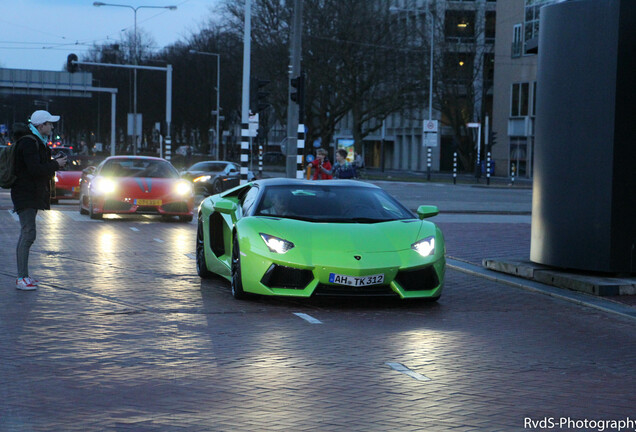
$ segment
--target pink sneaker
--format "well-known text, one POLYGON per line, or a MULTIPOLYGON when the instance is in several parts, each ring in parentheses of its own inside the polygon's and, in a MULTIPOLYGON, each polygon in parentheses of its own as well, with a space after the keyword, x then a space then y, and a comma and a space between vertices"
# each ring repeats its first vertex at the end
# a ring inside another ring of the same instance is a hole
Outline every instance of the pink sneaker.
POLYGON ((31 278, 27 277, 25 278, 20 278, 16 279, 16 289, 29 291, 30 290, 36 290, 37 286, 32 282, 31 278))

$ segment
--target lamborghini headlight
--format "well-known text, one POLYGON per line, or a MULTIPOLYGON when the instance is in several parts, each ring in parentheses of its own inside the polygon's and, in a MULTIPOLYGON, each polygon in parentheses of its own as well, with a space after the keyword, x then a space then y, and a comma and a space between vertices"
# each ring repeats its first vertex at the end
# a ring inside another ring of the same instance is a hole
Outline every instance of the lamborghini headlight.
POLYGON ((94 191, 100 194, 108 194, 114 192, 116 188, 116 182, 112 179, 104 177, 99 177, 94 184, 94 191))
POLYGON ((192 184, 187 181, 178 181, 176 184, 175 188, 175 192, 179 195, 188 195, 192 193, 192 184))
POLYGON ((210 180, 211 178, 211 176, 209 175, 202 175, 204 176, 200 176, 193 179, 193 182, 206 182, 210 180))
POLYGON ((270 251, 276 253, 283 254, 285 253, 294 247, 293 243, 283 239, 277 237, 262 233, 260 235, 270 251))
POLYGON ((435 240, 434 236, 431 236, 412 244, 411 248, 419 253, 421 256, 426 257, 433 255, 435 252, 435 240))

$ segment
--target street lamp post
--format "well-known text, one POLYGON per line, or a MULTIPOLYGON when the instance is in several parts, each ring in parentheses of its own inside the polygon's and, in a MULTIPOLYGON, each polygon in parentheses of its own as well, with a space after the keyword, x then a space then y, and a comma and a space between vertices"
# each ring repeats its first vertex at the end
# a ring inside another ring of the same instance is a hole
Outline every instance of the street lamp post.
POLYGON ((216 130, 215 128, 216 135, 215 152, 215 156, 217 160, 219 159, 220 143, 219 127, 220 113, 220 54, 216 53, 206 52, 191 49, 188 51, 192 54, 195 54, 211 56, 216 56, 217 63, 216 96, 216 130))
MULTIPOLYGON (((137 35, 137 11, 142 8, 161 9, 176 10, 178 7, 173 5, 169 6, 158 6, 144 5, 135 7, 130 5, 114 4, 95 1, 92 5, 98 7, 104 6, 123 7, 133 10, 134 14, 134 33, 133 37, 134 53, 133 60, 135 65, 137 65, 139 60, 138 58, 137 35)), ((133 129, 132 133, 133 141, 133 154, 137 155, 137 78, 137 69, 134 67, 133 112, 133 129)))

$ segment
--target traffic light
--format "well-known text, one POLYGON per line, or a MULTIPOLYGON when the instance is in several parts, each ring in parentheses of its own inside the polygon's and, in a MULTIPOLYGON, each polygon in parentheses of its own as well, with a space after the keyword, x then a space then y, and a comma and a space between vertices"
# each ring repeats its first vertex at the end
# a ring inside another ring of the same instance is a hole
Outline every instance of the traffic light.
POLYGON ((493 131, 490 131, 490 134, 488 147, 488 151, 496 144, 497 136, 497 132, 493 131))
POLYGON ((71 73, 77 72, 78 68, 78 67, 77 63, 73 63, 79 60, 77 55, 72 53, 68 55, 67 60, 67 71, 71 73))
POLYGON ((292 87, 290 95, 291 100, 297 104, 302 107, 304 100, 304 75, 302 72, 299 76, 291 79, 290 82, 291 87, 292 87))
POLYGON ((250 83, 250 109, 252 113, 256 113, 262 111, 271 105, 268 101, 269 92, 264 91, 264 87, 265 87, 271 82, 268 80, 261 80, 257 78, 253 78, 250 83))

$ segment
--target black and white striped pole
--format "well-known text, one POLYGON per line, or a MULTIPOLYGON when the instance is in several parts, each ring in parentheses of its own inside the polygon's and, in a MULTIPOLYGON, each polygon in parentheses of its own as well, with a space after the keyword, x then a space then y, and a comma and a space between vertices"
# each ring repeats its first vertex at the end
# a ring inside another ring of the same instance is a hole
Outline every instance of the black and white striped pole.
POLYGON ((166 136, 165 141, 165 159, 169 161, 171 160, 171 138, 170 136, 166 136))
POLYGON ((487 186, 488 185, 490 184, 491 170, 491 151, 487 152, 486 171, 487 186))
POLYGON ((430 147, 427 147, 427 180, 430 181, 431 179, 431 169, 432 155, 432 151, 430 147))
POLYGON ((454 152, 453 155, 453 184, 456 184, 457 180, 457 152, 454 152))
POLYGON ((243 123, 241 127, 241 152, 240 161, 241 165, 240 172, 240 185, 247 183, 248 173, 249 151, 249 142, 250 138, 249 123, 243 123))
POLYGON ((262 178, 263 178, 263 145, 261 144, 259 144, 259 157, 258 161, 259 169, 258 167, 259 175, 259 179, 262 178))
POLYGON ((296 179, 303 179, 303 160, 305 144, 305 128, 304 124, 300 123, 297 130, 297 164, 296 179))

